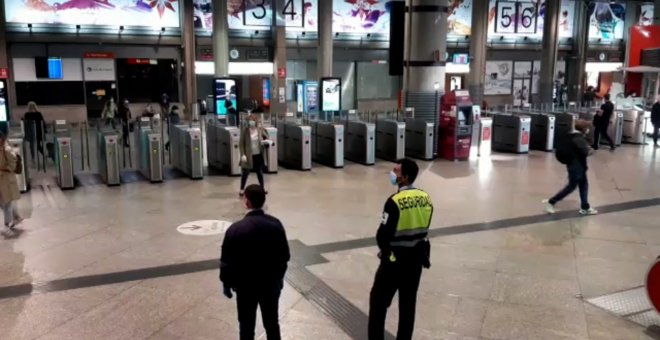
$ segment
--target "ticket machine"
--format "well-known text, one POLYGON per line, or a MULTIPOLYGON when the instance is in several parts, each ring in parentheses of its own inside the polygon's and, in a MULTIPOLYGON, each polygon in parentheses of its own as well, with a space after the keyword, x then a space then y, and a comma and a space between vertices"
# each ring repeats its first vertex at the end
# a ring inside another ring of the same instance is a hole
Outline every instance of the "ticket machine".
POLYGON ((472 135, 472 128, 474 121, 474 117, 473 106, 468 91, 460 90, 456 90, 443 95, 441 99, 441 112, 439 124, 438 152, 441 157, 450 160, 467 160, 470 154, 472 135))

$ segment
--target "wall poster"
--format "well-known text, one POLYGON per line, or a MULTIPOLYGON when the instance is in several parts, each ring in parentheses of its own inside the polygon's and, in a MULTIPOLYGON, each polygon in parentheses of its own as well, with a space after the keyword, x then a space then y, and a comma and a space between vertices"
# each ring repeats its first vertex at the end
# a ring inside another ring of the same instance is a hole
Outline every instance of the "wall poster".
POLYGON ((515 62, 514 63, 514 79, 527 78, 531 78, 532 74, 532 61, 517 61, 515 62))
MULTIPOLYGON (((540 79, 540 73, 541 61, 533 61, 532 82, 532 94, 538 94, 538 91, 540 79)), ((553 79, 560 81, 561 84, 566 84, 566 60, 557 60, 555 66, 555 78, 553 79)))
POLYGON ((513 61, 487 61, 486 65, 485 88, 484 95, 506 95, 511 94, 512 79, 513 71, 513 61))
POLYGON ((179 0, 46 0, 4 0, 6 21, 10 23, 33 24, 90 25, 131 26, 164 27, 179 28, 179 0))
POLYGON ((640 14, 638 22, 638 25, 644 26, 648 26, 653 25, 654 9, 654 4, 652 3, 645 3, 640 6, 640 14))
POLYGON ((625 3, 612 3, 609 1, 597 0, 599 1, 593 1, 588 4, 589 30, 589 39, 601 39, 607 41, 609 41, 623 38, 624 31, 625 9, 625 3))
POLYGON ((513 82, 513 86, 514 106, 524 106, 531 101, 529 87, 529 79, 515 79, 513 82))
POLYGON ((472 12, 472 0, 449 0, 448 34, 448 35, 467 36, 471 34, 472 12))

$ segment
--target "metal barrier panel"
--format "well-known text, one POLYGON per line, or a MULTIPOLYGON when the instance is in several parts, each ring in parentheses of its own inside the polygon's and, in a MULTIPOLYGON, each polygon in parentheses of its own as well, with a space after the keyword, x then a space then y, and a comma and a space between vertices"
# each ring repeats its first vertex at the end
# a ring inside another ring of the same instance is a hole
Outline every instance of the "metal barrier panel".
POLYGON ((56 136, 54 141, 55 145, 55 155, 56 171, 58 183, 61 189, 73 189, 75 185, 73 170, 72 154, 71 137, 56 136))
POLYGON ((529 150, 529 136, 531 120, 528 116, 519 116, 511 115, 497 114, 493 116, 493 149, 500 151, 518 153, 527 153, 529 150))
POLYGON ((241 158, 239 145, 240 141, 240 132, 237 127, 229 126, 223 124, 217 121, 210 121, 207 127, 207 153, 209 166, 217 169, 230 176, 237 176, 241 174, 240 159, 241 158))
POLYGON ((530 147, 536 150, 547 151, 552 151, 554 148, 555 120, 554 115, 540 114, 530 114, 531 119, 530 138, 530 147))
POLYGON ((119 145, 118 141, 119 137, 117 133, 113 131, 114 132, 99 132, 97 137, 98 153, 98 170, 103 181, 109 186, 120 185, 120 173, 119 169, 120 165, 119 160, 119 145))
POLYGON ((405 123, 389 119, 380 119, 376 121, 376 156, 382 159, 395 162, 405 157, 405 123))
POLYGON ((493 119, 489 117, 481 117, 479 127, 478 152, 478 156, 488 156, 491 154, 492 146, 492 133, 493 119))
POLYGON ((188 146, 190 157, 190 177, 193 179, 199 179, 203 178, 203 166, 202 143, 202 136, 200 128, 192 128, 189 132, 187 136, 188 146))
POLYGON ((149 180, 152 182, 163 182, 163 166, 161 161, 162 157, 162 147, 161 138, 160 134, 154 133, 150 133, 148 136, 148 147, 149 153, 148 157, 149 161, 149 180))
POLYGON ((273 143, 265 145, 265 149, 266 173, 278 173, 278 164, 279 160, 278 153, 278 129, 274 127, 265 127, 265 130, 268 132, 269 138, 273 143))
POLYGON ((313 156, 314 161, 336 168, 340 168, 344 166, 344 126, 340 124, 336 124, 328 122, 318 121, 311 122, 311 128, 313 156))
POLYGON ((175 168, 183 172, 192 179, 199 179, 203 178, 203 165, 201 141, 201 129, 198 127, 193 127, 186 125, 178 125, 171 128, 172 133, 170 146, 172 158, 172 163, 175 168))
POLYGON ((375 164, 375 124, 359 121, 347 121, 345 127, 345 140, 344 138, 345 156, 346 159, 366 165, 371 165, 375 164))
POLYGON ((432 160, 434 156, 433 151, 434 134, 435 124, 422 119, 406 118, 405 123, 405 155, 425 160, 432 160))
POLYGON ((555 133, 554 140, 556 141, 561 139, 565 135, 573 131, 573 125, 575 118, 576 118, 574 114, 558 112, 551 112, 555 117, 555 133))
MULTIPOLYGON (((608 135, 613 139, 615 146, 621 146, 623 139, 623 134, 624 116, 621 111, 615 111, 609 126, 608 127, 608 135)), ((600 143, 605 143, 601 137, 600 143)))
POLYGON ((644 111, 634 110, 625 110, 623 116, 623 127, 622 142, 637 144, 644 144, 646 140, 646 135, 645 135, 647 120, 644 111))

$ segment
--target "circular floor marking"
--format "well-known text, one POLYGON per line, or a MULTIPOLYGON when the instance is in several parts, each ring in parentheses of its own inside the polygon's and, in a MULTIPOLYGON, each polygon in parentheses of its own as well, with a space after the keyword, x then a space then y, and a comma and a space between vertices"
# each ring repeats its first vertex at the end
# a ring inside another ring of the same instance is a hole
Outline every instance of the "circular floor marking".
POLYGON ((232 222, 217 220, 200 220, 196 221, 188 222, 177 227, 177 231, 181 233, 186 235, 199 236, 208 236, 222 234, 228 229, 232 222))

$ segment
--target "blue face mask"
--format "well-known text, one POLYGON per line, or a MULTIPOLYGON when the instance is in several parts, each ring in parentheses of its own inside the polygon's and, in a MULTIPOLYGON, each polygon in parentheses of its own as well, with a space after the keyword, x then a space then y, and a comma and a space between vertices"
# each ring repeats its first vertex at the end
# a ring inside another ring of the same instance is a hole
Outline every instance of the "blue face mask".
POLYGON ((392 171, 389 174, 390 183, 393 185, 398 185, 398 179, 396 174, 392 171))

